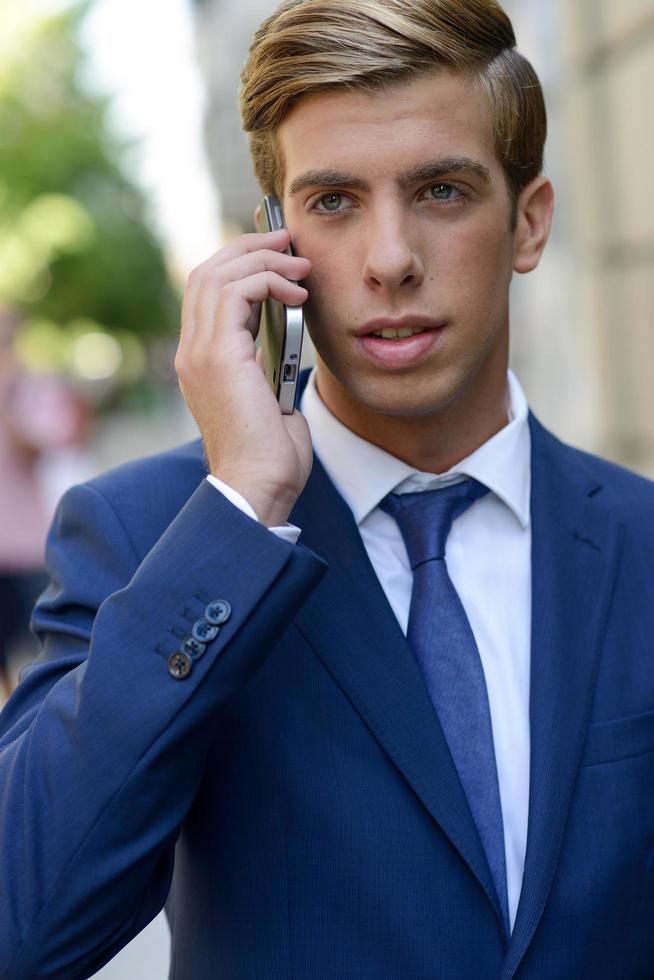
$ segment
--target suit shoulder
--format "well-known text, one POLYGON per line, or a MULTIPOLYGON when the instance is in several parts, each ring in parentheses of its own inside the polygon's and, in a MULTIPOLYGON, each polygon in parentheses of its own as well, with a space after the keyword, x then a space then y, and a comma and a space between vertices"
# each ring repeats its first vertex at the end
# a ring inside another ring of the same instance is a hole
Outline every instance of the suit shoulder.
POLYGON ((112 468, 89 480, 87 484, 109 500, 114 499, 124 493, 133 493, 135 489, 163 481, 176 487, 187 482, 196 483, 206 475, 207 471, 199 438, 166 451, 138 458, 112 468))
POLYGON ((88 481, 85 485, 101 496, 112 508, 121 522, 137 540, 141 530, 148 541, 153 533, 161 533, 174 518, 207 475, 207 469, 199 439, 167 451, 133 460, 104 472, 88 481))
POLYGON ((651 521, 654 516, 654 481, 619 464, 589 452, 568 446, 566 450, 573 455, 591 478, 597 483, 598 491, 606 503, 624 519, 641 518, 647 516, 651 521))

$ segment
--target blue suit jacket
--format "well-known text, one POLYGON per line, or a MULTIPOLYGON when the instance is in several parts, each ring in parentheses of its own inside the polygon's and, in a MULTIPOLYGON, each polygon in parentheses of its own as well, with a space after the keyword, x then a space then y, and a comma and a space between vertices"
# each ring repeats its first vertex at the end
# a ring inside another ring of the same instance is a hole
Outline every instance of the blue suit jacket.
POLYGON ((51 585, 34 614, 45 647, 0 717, 0 976, 5 980, 87 977, 117 951, 167 903, 173 934, 171 976, 179 980, 580 980, 635 980, 654 976, 654 486, 629 472, 560 444, 531 416, 533 455, 533 602, 530 813, 524 883, 513 936, 506 941, 486 859, 422 677, 374 574, 351 514, 317 461, 291 519, 302 528, 301 544, 290 546, 238 511, 206 482, 200 443, 126 466, 67 493, 48 541, 51 585), (212 598, 228 599, 232 614, 185 679, 173 679, 166 662, 212 598))

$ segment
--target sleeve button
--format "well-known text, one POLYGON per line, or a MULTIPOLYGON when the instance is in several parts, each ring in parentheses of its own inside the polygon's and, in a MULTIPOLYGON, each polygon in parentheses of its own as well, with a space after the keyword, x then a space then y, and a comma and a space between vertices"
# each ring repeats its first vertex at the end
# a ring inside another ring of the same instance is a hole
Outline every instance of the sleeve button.
POLYGON ((231 605, 225 600, 221 599, 217 599, 208 604, 205 610, 204 616, 208 623, 215 626, 222 625, 228 619, 231 614, 231 605))
POLYGON ((193 659, 197 659, 201 657, 205 651, 206 647, 205 643, 202 642, 192 636, 186 636, 180 647, 180 651, 188 655, 193 659))
POLYGON ((192 637, 200 642, 205 644, 213 640, 219 634, 219 626, 210 624, 206 619, 199 619, 194 625, 192 629, 192 637))
POLYGON ((176 679, 180 680, 186 678, 190 673, 192 669, 192 661, 188 654, 180 651, 174 651, 168 659, 168 665, 169 673, 176 679))

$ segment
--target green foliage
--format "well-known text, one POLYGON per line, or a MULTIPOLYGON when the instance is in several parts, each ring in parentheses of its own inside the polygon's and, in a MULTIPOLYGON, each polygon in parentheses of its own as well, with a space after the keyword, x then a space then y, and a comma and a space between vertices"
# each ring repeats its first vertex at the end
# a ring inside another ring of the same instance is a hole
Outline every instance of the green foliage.
POLYGON ((0 305, 16 307, 30 323, 51 323, 62 337, 78 333, 80 320, 90 321, 98 329, 114 334, 125 349, 131 336, 145 340, 177 331, 179 320, 179 297, 168 278, 161 250, 152 232, 143 195, 126 174, 127 147, 119 144, 107 125, 108 101, 86 92, 81 83, 82 55, 77 37, 79 26, 91 2, 79 2, 51 17, 31 12, 29 2, 19 9, 20 0, 0 0, 0 18, 5 36, 0 42, 0 305))

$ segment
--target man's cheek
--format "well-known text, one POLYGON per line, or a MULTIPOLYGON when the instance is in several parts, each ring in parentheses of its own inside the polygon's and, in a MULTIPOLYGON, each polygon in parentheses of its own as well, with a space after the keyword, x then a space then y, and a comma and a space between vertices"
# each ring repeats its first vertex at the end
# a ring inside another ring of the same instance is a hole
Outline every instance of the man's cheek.
POLYGON ((322 296, 329 287, 330 282, 333 281, 334 275, 332 271, 328 268, 325 262, 320 256, 316 257, 312 255, 311 259, 312 265, 312 269, 310 274, 305 283, 310 295, 322 296))
POLYGON ((309 295, 304 307, 306 323, 310 331, 320 332, 323 324, 328 318, 327 313, 335 320, 337 301, 334 289, 329 285, 326 277, 315 270, 304 283, 309 295))
POLYGON ((305 325, 313 343, 318 351, 320 352, 324 345, 324 340, 326 332, 324 325, 325 319, 323 315, 324 305, 317 288, 313 288, 307 285, 309 293, 309 298, 304 306, 305 325))

